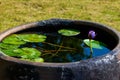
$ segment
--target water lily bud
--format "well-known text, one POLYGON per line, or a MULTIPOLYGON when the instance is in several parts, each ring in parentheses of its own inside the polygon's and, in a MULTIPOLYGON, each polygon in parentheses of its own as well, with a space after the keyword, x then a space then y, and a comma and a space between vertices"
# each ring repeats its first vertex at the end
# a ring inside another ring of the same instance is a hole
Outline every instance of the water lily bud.
POLYGON ((96 35, 95 31, 91 30, 90 32, 89 30, 88 37, 90 39, 94 39, 96 35))

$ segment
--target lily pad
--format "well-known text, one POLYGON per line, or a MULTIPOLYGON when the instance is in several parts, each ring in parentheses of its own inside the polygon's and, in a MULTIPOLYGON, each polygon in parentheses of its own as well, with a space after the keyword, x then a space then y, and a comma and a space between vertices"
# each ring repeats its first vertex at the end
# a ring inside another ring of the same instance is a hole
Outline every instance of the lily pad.
POLYGON ((45 41, 47 37, 43 35, 33 34, 21 34, 17 35, 18 38, 25 41, 26 42, 44 42, 45 41))
POLYGON ((41 54, 41 52, 34 48, 28 48, 27 47, 23 48, 14 50, 14 53, 16 53, 20 54, 21 58, 27 59, 31 59, 38 58, 41 54))
POLYGON ((1 51, 5 54, 9 56, 16 57, 20 57, 20 54, 18 53, 14 53, 14 52, 11 48, 10 50, 6 49, 2 49, 1 51))
POLYGON ((21 60, 24 60, 34 62, 44 62, 44 59, 43 58, 39 58, 31 59, 27 59, 21 58, 21 60))
POLYGON ((27 42, 20 40, 21 39, 17 38, 17 34, 12 34, 14 35, 11 35, 5 38, 2 42, 8 44, 25 44, 27 42))
POLYGON ((44 62, 44 59, 42 58, 38 58, 34 59, 34 62, 44 62))
POLYGON ((0 43, 0 48, 3 49, 10 49, 8 50, 12 49, 16 49, 20 46, 18 45, 14 45, 2 43, 0 43))
POLYGON ((80 34, 80 31, 79 30, 71 29, 61 29, 57 32, 60 34, 66 36, 74 36, 80 34))
MULTIPOLYGON (((104 43, 94 40, 91 40, 92 49, 93 48, 102 49, 102 46, 104 46, 104 43)), ((90 46, 90 43, 89 39, 85 39, 84 42, 87 46, 90 46)))

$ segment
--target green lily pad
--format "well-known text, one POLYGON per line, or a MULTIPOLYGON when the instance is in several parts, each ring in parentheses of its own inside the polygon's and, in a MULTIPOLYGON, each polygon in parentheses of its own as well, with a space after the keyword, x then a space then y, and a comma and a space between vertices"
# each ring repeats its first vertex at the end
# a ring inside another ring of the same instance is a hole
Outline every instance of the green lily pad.
POLYGON ((16 49, 20 46, 18 45, 14 45, 2 43, 0 43, 0 48, 3 49, 16 49))
POLYGON ((8 44, 24 44, 27 43, 23 41, 19 39, 18 39, 16 34, 12 34, 14 35, 11 35, 5 38, 2 42, 8 44))
POLYGON ((43 35, 33 34, 20 34, 16 36, 22 40, 26 41, 27 42, 44 42, 45 41, 47 37, 43 35))
POLYGON ((28 59, 33 59, 39 57, 41 54, 41 52, 34 48, 26 48, 28 47, 24 48, 14 50, 14 53, 19 53, 21 57, 21 58, 28 59))
POLYGON ((73 29, 61 29, 57 32, 60 34, 66 36, 74 36, 80 34, 80 31, 73 29))
POLYGON ((14 52, 11 48, 10 50, 6 49, 2 49, 1 51, 5 54, 9 56, 16 57, 20 57, 20 54, 18 53, 14 53, 14 52))
POLYGON ((34 59, 34 62, 44 62, 44 59, 42 58, 38 58, 34 59))
MULTIPOLYGON (((104 43, 94 40, 91 40, 92 49, 93 48, 102 49, 102 46, 105 46, 103 45, 104 43)), ((89 39, 85 39, 84 42, 87 46, 90 46, 90 42, 89 39)))
POLYGON ((19 58, 22 60, 24 60, 34 62, 44 62, 44 60, 45 59, 41 58, 29 59, 19 58))

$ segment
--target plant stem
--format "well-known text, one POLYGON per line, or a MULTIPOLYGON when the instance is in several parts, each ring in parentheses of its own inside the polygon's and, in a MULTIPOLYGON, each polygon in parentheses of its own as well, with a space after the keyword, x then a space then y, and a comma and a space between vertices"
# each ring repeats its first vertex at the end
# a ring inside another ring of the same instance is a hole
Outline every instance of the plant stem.
MULTIPOLYGON (((44 50, 46 51, 41 51, 45 53, 49 52, 57 52, 58 50, 44 50)), ((59 50, 59 53, 60 52, 64 52, 69 51, 70 52, 74 50, 59 50)), ((51 54, 52 53, 50 53, 50 54, 51 54)))
POLYGON ((93 52, 91 39, 89 39, 90 50, 90 54, 92 58, 92 56, 93 52))
MULTIPOLYGON (((59 47, 55 54, 52 56, 58 55, 56 54, 60 51, 62 47, 60 47, 59 47)), ((61 46, 63 45, 63 41, 60 45, 61 46)))
POLYGON ((76 48, 72 48, 59 45, 46 42, 42 42, 42 43, 49 44, 50 45, 59 47, 68 49, 77 50, 76 48))

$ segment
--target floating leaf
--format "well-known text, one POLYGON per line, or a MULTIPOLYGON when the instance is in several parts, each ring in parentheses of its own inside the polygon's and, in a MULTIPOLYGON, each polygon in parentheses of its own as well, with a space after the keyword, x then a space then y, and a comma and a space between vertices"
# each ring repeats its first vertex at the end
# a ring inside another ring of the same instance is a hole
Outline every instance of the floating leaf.
MULTIPOLYGON (((105 44, 103 43, 95 40, 91 40, 92 49, 93 48, 102 49, 102 45, 103 46, 102 44, 105 44)), ((90 46, 90 42, 89 39, 85 39, 84 42, 87 46, 90 46)))
POLYGON ((34 59, 34 62, 44 62, 44 59, 42 58, 38 58, 34 59))
POLYGON ((80 31, 73 29, 60 29, 58 32, 58 33, 63 35, 66 36, 74 36, 80 34, 80 31))
POLYGON ((20 46, 18 45, 14 45, 2 43, 0 43, 0 48, 3 49, 16 49, 20 46))
POLYGON ((44 59, 43 58, 39 58, 31 59, 27 59, 21 58, 21 60, 24 60, 34 62, 44 62, 44 59))
POLYGON ((22 40, 26 41, 27 42, 44 42, 46 40, 46 36, 42 35, 34 34, 21 34, 17 35, 18 37, 19 38, 22 40))
POLYGON ((26 48, 28 47, 24 48, 14 50, 14 53, 19 53, 20 54, 22 58, 27 59, 31 59, 39 57, 41 54, 41 52, 34 48, 26 48))
POLYGON ((14 35, 11 35, 5 38, 2 42, 8 44, 24 44, 27 43, 23 41, 19 39, 18 39, 16 34, 12 34, 14 35))
POLYGON ((11 48, 10 50, 2 49, 1 51, 5 54, 9 56, 18 57, 20 57, 20 54, 18 53, 14 53, 14 52, 11 48))

